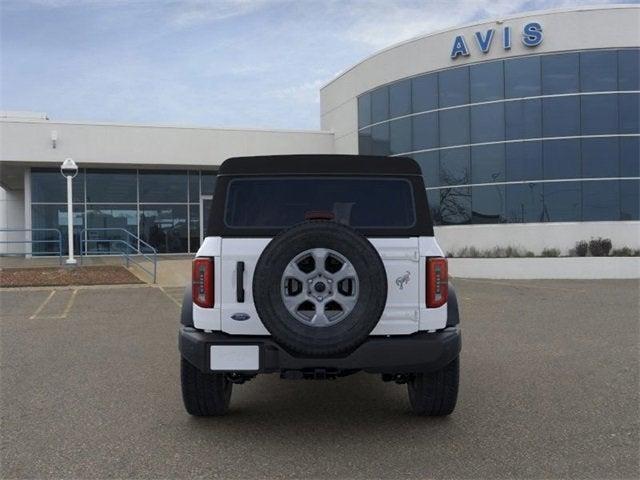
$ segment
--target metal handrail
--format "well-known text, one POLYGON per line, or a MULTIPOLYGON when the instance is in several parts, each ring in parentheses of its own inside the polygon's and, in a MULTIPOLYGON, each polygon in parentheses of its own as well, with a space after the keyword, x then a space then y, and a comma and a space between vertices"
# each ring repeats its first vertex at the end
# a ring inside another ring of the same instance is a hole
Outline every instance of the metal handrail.
MULTIPOLYGON (((0 240, 0 244, 11 244, 20 243, 24 244, 49 243, 58 243, 58 248, 57 252, 50 252, 58 254, 59 259, 59 263, 62 264, 63 253, 62 244, 62 235, 60 229, 50 228, 22 229, 11 228, 0 228, 0 233, 31 232, 53 232, 57 233, 58 238, 50 240, 32 240, 34 238, 21 240, 0 240)), ((7 252, 5 253, 0 253, 0 255, 24 255, 29 253, 27 252, 14 252, 16 253, 7 252)))
POLYGON ((89 251, 87 243, 93 243, 104 242, 123 246, 125 247, 121 252, 128 268, 130 261, 139 267, 139 268, 152 277, 154 283, 156 283, 157 275, 157 250, 152 246, 137 236, 126 229, 114 227, 112 228, 85 228, 80 231, 80 255, 81 261, 84 256, 91 254, 103 253, 96 251, 89 251), (86 233, 94 231, 102 232, 107 231, 118 231, 127 234, 127 240, 110 238, 104 238, 90 239, 86 237, 86 233), (142 263, 135 260, 135 256, 140 256, 145 260, 151 262, 153 266, 152 270, 145 268, 142 263), (150 252, 145 252, 140 248, 140 244, 152 251, 150 252), (136 245, 132 245, 128 240, 134 240, 136 245), (132 256, 130 249, 134 252, 132 256))

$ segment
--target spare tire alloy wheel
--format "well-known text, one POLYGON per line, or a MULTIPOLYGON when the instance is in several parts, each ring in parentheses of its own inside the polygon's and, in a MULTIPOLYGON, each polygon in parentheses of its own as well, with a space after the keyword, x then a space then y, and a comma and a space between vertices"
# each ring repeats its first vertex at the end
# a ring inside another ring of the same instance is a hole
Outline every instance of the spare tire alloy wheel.
POLYGON ((387 294, 387 280, 385 268, 376 250, 368 240, 350 227, 330 221, 312 220, 297 225, 279 234, 267 246, 260 257, 255 269, 253 281, 253 298, 259 317, 275 341, 292 353, 307 356, 328 356, 350 353, 365 341, 379 320, 385 306, 387 294))

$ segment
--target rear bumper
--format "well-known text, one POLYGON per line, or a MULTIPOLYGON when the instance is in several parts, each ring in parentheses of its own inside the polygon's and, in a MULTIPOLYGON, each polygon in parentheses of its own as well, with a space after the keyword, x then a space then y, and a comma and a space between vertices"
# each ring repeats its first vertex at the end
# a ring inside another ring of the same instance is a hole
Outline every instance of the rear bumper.
POLYGON ((192 327, 180 326, 179 347, 181 355, 188 361, 203 372, 212 372, 210 354, 212 346, 223 345, 250 345, 259 347, 259 367, 244 373, 272 373, 276 372, 324 370, 328 372, 338 372, 363 370, 372 373, 385 373, 389 374, 423 372, 439 370, 457 357, 461 349, 461 334, 458 327, 449 327, 441 331, 433 333, 421 332, 404 336, 372 336, 354 351, 346 356, 331 358, 305 358, 292 355, 277 344, 271 337, 231 335, 219 332, 205 333, 192 327))

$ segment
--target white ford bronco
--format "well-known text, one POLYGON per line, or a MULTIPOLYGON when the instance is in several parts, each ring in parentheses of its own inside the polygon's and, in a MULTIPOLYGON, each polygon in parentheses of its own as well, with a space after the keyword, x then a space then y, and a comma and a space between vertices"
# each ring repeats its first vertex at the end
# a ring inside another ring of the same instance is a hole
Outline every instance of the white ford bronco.
POLYGON ((232 388, 262 373, 278 373, 283 379, 322 379, 342 377, 361 371, 380 374, 383 380, 407 384, 412 411, 421 415, 449 415, 455 408, 458 388, 461 339, 457 299, 447 277, 447 261, 434 236, 421 169, 412 159, 339 155, 292 155, 236 158, 225 161, 219 170, 206 237, 193 262, 192 283, 185 291, 179 338, 183 400, 188 413, 199 416, 222 415, 228 410, 232 388))

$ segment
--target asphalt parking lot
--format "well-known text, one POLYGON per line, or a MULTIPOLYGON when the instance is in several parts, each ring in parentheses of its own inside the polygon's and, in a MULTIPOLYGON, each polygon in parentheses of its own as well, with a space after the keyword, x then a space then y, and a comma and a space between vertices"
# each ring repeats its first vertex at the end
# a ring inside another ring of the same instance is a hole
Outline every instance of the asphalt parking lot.
POLYGON ((1 478, 478 478, 639 478, 639 321, 639 285, 637 281, 487 281, 458 279, 457 283, 463 318, 463 349, 459 403, 453 416, 443 419, 418 418, 410 415, 405 387, 381 382, 378 377, 361 374, 333 381, 287 381, 267 375, 235 388, 230 416, 196 420, 185 413, 181 403, 176 333, 181 289, 162 289, 150 286, 1 290, 1 478))

